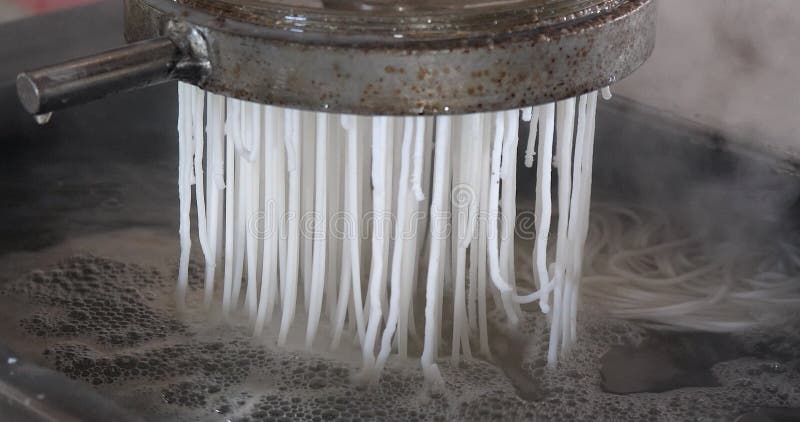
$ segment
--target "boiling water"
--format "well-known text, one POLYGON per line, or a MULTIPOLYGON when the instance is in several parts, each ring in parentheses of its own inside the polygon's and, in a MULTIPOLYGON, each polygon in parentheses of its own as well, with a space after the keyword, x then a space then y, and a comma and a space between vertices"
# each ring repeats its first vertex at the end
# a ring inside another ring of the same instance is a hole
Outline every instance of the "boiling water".
MULTIPOLYGON (((499 316, 493 321, 490 340, 493 356, 451 366, 446 358, 439 362, 447 387, 440 391, 425 390, 418 360, 392 360, 378 385, 363 385, 354 380, 360 354, 352 341, 331 352, 320 346, 311 352, 302 349, 302 332, 285 349, 276 348, 274 332, 259 341, 252 340, 245 316, 239 322, 225 323, 201 310, 202 271, 197 262, 191 266, 190 312, 179 316, 174 309, 174 276, 177 266, 177 243, 174 235, 153 230, 134 230, 90 236, 38 253, 7 255, 1 267, 14 280, 0 285, 0 334, 21 356, 86 382, 148 420, 322 420, 327 419, 450 420, 730 420, 757 407, 800 407, 800 325, 737 336, 724 335, 674 334, 647 331, 632 323, 604 319, 599 311, 583 307, 579 316, 578 343, 555 370, 546 369, 547 320, 532 307, 520 333, 507 329, 499 316)), ((522 246, 519 262, 528 259, 522 246)))

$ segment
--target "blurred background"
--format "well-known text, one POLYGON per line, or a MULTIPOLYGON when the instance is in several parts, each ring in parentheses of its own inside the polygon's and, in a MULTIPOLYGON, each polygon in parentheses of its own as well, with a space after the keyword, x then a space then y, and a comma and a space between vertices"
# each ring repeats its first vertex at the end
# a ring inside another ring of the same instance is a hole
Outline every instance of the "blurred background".
POLYGON ((797 37, 800 24, 800 1, 794 0, 661 0, 659 4, 656 48, 652 57, 641 69, 614 87, 614 92, 662 111, 699 122, 716 129, 728 140, 771 152, 794 161, 800 160, 798 112, 800 108, 800 44, 797 37))
POLYGON ((0 24, 5 22, 22 18, 29 16, 51 12, 71 7, 95 2, 95 0, 0 0, 0 24))

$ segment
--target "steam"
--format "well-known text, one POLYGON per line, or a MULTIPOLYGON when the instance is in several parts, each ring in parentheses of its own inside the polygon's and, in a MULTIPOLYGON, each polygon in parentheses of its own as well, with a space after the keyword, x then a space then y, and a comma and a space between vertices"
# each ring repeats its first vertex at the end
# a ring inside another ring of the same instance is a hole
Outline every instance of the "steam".
POLYGON ((797 113, 800 108, 800 96, 796 93, 800 85, 800 75, 797 71, 800 59, 797 43, 800 20, 800 3, 793 0, 773 0, 765 3, 742 0, 671 0, 659 3, 656 47, 652 57, 639 71, 615 86, 616 93, 667 112, 703 123, 720 131, 735 142, 772 152, 794 160, 800 160, 800 145, 797 141, 797 113))

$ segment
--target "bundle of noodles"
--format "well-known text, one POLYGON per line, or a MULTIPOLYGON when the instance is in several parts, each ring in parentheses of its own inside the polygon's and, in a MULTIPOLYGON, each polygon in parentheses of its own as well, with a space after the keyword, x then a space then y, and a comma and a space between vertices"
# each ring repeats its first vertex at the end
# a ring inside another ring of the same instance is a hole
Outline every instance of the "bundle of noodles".
POLYGON ((587 233, 597 92, 534 108, 457 116, 419 117, 371 117, 305 112, 224 98, 185 84, 179 84, 179 171, 181 259, 178 280, 178 306, 185 306, 191 243, 190 216, 194 183, 198 239, 206 262, 204 304, 207 308, 216 302, 217 263, 224 265, 220 303, 223 316, 248 315, 255 336, 262 336, 268 326, 277 328, 277 345, 284 345, 298 315, 305 323, 305 346, 313 347, 322 322, 331 328, 330 348, 338 347, 344 335, 361 345, 364 376, 375 380, 392 352, 408 357, 410 340, 422 343, 421 364, 427 380, 441 381, 436 362, 446 351, 440 350, 445 312, 452 316, 453 326, 449 355, 454 362, 471 355, 473 347, 488 357, 487 307, 502 309, 511 325, 520 321, 521 304, 537 301, 551 319, 550 363, 575 340, 575 319, 584 243, 587 233), (526 148, 526 166, 537 162, 536 247, 531 258, 535 290, 526 294, 516 285, 515 250, 517 148, 520 117, 532 127, 526 148), (558 171, 556 251, 548 260, 547 248, 553 217, 551 172, 554 162, 558 171), (415 309, 424 314, 424 327, 415 326, 415 309), (453 309, 443 309, 446 294, 453 309))
POLYGON ((712 241, 702 233, 694 233, 677 225, 663 212, 637 207, 596 203, 592 210, 591 229, 585 252, 584 294, 587 301, 600 307, 614 317, 638 320, 662 329, 695 330, 721 332, 742 331, 782 323, 800 304, 800 250, 785 241, 749 242, 746 248, 712 241), (712 253, 709 244, 716 245, 712 253))

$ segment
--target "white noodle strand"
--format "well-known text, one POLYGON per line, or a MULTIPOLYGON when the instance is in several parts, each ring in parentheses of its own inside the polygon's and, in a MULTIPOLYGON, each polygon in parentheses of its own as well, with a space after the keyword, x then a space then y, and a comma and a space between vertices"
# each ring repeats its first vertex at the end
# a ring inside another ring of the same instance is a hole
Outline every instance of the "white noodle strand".
POLYGON ((436 327, 436 310, 439 292, 442 244, 446 236, 444 205, 445 193, 448 175, 446 165, 446 159, 449 153, 450 143, 450 129, 451 117, 443 116, 436 119, 436 139, 434 155, 433 184, 432 201, 430 210, 431 220, 431 243, 426 286, 425 325, 423 350, 421 360, 424 376, 428 382, 438 384, 443 383, 438 367, 435 363, 439 339, 436 327))
POLYGON ((311 348, 318 327, 322 303, 323 284, 325 280, 325 269, 327 230, 327 207, 326 189, 318 187, 325 185, 327 178, 326 166, 327 156, 326 150, 328 141, 328 116, 323 113, 317 113, 316 131, 316 166, 315 193, 314 203, 313 258, 311 273, 310 299, 307 305, 309 315, 306 332, 306 348, 311 348))
POLYGON ((289 176, 288 205, 287 213, 288 225, 287 229, 288 233, 287 245, 285 289, 283 293, 281 326, 279 334, 278 345, 285 345, 295 313, 297 290, 297 281, 299 258, 299 247, 298 242, 300 233, 298 210, 299 212, 299 185, 300 159, 299 155, 300 129, 300 112, 295 110, 285 110, 285 117, 287 128, 285 135, 285 142, 287 154, 287 169, 289 176))
POLYGON ((207 117, 206 129, 208 149, 207 162, 206 186, 208 191, 208 202, 206 206, 208 218, 206 230, 208 238, 208 249, 206 255, 206 261, 203 305, 205 309, 209 309, 213 300, 214 287, 218 249, 222 224, 220 224, 220 213, 222 205, 222 198, 221 191, 225 188, 224 145, 225 136, 224 131, 225 99, 221 96, 209 93, 207 100, 207 117))
POLYGON ((403 237, 404 233, 402 222, 406 222, 406 202, 409 198, 409 157, 413 135, 413 118, 403 118, 404 128, 401 155, 401 162, 397 206, 398 213, 397 218, 398 224, 395 225, 394 246, 392 254, 390 284, 391 291, 388 317, 382 338, 380 351, 376 363, 376 367, 379 373, 390 355, 392 339, 396 331, 398 320, 404 317, 400 313, 401 284, 400 286, 404 241, 403 237))
POLYGON ((383 220, 387 218, 385 191, 386 181, 386 153, 388 133, 388 117, 375 117, 372 122, 372 167, 373 199, 373 215, 372 254, 369 284, 369 293, 370 311, 364 343, 362 347, 363 367, 365 378, 376 377, 374 348, 382 316, 381 284, 384 264, 383 253, 387 239, 386 226, 383 220))
POLYGON ((185 305, 188 283, 188 271, 191 247, 190 217, 191 203, 191 181, 190 177, 192 162, 192 145, 191 141, 193 120, 191 110, 193 102, 191 87, 187 84, 179 83, 178 88, 179 103, 178 120, 178 141, 179 149, 178 158, 179 162, 178 175, 179 199, 180 214, 179 231, 181 249, 176 294, 178 307, 182 309, 185 305))

